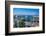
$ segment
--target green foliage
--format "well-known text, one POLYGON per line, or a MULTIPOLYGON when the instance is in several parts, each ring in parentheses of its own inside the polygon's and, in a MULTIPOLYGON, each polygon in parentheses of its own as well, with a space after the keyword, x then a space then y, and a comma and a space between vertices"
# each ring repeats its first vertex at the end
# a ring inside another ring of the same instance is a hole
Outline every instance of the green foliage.
POLYGON ((24 21, 23 20, 22 18, 19 22, 19 27, 24 27, 25 25, 24 21))

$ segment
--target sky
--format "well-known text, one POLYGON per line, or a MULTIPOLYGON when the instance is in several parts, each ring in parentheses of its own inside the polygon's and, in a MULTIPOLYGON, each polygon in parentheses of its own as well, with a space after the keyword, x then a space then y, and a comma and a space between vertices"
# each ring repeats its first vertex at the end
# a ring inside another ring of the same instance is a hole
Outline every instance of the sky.
POLYGON ((39 9, 27 8, 13 8, 13 14, 20 15, 39 15, 39 9))

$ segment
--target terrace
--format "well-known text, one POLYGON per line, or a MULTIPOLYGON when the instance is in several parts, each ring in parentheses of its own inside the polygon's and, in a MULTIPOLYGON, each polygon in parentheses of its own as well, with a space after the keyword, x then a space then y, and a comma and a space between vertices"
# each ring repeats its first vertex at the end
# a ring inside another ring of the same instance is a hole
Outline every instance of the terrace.
POLYGON ((20 27, 24 25, 24 27, 32 27, 32 26, 34 27, 34 26, 38 26, 39 25, 39 16, 32 16, 30 15, 30 16, 29 15, 18 15, 17 17, 16 15, 14 16, 14 24, 16 24, 14 25, 16 27, 16 26, 19 27, 20 26, 20 27), (20 23, 19 22, 20 22, 20 23), (22 22, 22 23, 21 23, 22 22), (24 23, 24 24, 23 23, 24 23), (23 25, 22 24, 23 24, 23 25), (21 26, 20 25, 21 25, 21 26))

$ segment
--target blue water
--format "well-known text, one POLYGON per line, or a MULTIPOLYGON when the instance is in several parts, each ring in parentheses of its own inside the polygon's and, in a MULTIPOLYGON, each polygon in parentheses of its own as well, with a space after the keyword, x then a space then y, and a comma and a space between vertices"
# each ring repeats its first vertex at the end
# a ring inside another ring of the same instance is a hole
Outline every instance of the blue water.
POLYGON ((37 15, 35 16, 39 15, 39 9, 27 8, 13 8, 13 14, 20 15, 37 15))

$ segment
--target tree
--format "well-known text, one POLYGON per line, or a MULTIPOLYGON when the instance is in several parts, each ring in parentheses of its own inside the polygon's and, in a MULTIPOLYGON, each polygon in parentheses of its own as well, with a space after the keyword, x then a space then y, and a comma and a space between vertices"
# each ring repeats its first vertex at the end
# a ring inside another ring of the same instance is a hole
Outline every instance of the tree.
POLYGON ((20 19, 19 23, 19 27, 25 27, 25 24, 23 19, 20 19))
POLYGON ((16 16, 15 14, 13 18, 14 18, 14 27, 17 27, 17 23, 16 16))

